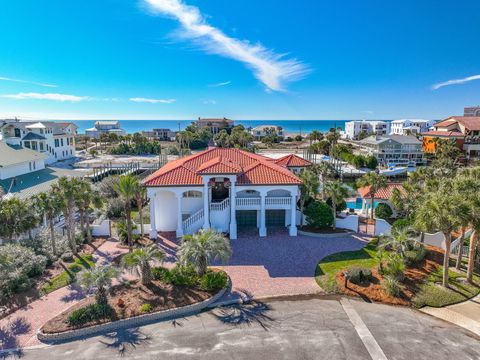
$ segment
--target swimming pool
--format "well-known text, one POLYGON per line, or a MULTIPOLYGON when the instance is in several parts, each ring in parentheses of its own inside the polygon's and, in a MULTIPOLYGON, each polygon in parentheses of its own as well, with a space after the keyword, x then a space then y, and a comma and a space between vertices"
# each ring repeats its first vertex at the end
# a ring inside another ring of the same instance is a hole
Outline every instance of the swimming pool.
MULTIPOLYGON (((362 200, 361 198, 357 198, 356 201, 351 201, 353 200, 346 201, 347 207, 349 209, 361 210, 362 208, 362 200)), ((374 201, 374 208, 376 208, 377 207, 379 203, 378 201, 374 201)))

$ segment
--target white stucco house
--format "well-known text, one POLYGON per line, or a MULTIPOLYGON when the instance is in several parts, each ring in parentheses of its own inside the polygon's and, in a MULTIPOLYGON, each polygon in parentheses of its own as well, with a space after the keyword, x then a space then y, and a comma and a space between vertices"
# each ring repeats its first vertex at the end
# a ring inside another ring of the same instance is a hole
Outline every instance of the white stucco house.
POLYGON ((44 169, 45 167, 45 161, 48 157, 46 154, 18 146, 11 146, 0 139, 0 180, 12 178, 44 169))
POLYGON ((287 227, 291 236, 297 236, 297 201, 301 180, 285 166, 276 163, 276 160, 241 150, 225 148, 212 148, 190 156, 171 161, 143 181, 150 203, 151 238, 156 238, 159 232, 176 232, 176 237, 194 233, 201 228, 212 228, 229 234, 231 239, 236 239, 238 231, 245 228, 258 229, 259 236, 265 237, 269 227, 287 227))

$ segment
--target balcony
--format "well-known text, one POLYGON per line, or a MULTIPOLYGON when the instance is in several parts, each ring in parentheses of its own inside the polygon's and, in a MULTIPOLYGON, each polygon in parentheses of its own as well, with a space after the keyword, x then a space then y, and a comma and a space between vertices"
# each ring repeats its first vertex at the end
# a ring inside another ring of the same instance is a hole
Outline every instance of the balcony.
MULTIPOLYGON (((236 210, 259 210, 261 206, 261 197, 243 197, 245 198, 239 197, 241 198, 236 198, 236 210)), ((265 209, 290 209, 291 205, 291 197, 271 197, 267 196, 265 199, 265 209)))

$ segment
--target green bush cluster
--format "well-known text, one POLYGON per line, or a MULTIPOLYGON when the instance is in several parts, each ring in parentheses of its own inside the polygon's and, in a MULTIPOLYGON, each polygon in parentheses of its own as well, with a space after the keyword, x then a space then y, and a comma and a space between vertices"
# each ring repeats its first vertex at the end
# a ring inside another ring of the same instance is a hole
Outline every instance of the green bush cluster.
POLYGON ((117 145, 109 149, 109 153, 115 155, 132 155, 155 154, 159 154, 161 150, 161 146, 159 142, 146 140, 147 141, 143 141, 131 144, 128 144, 124 142, 117 145))
POLYGON ((72 312, 68 318, 68 322, 70 326, 77 327, 93 321, 97 321, 103 319, 110 318, 113 314, 113 309, 107 304, 103 304, 95 303, 79 309, 72 312))
POLYGON ((411 225, 410 221, 407 219, 398 219, 393 222, 391 230, 392 233, 398 232, 400 230, 405 229, 410 227, 411 225))
POLYGON ((396 254, 391 254, 388 258, 386 267, 383 270, 384 275, 390 276, 400 281, 404 280, 404 275, 406 268, 406 266, 404 260, 401 256, 396 254))
POLYGON ((404 260, 407 265, 411 265, 417 263, 421 261, 425 258, 427 252, 424 246, 420 245, 415 247, 411 250, 406 251, 404 255, 404 260))
POLYGON ((401 291, 399 282, 394 276, 388 275, 384 277, 383 286, 383 287, 387 294, 393 296, 397 297, 399 296, 401 291))
POLYGON ((222 271, 221 272, 217 272, 209 270, 200 280, 200 289, 207 291, 217 291, 226 287, 228 282, 228 278, 226 273, 222 271))
POLYGON ((143 313, 150 313, 152 310, 152 305, 148 303, 145 303, 140 306, 140 312, 143 313))
POLYGON ((379 203, 375 209, 375 214, 376 218, 383 219, 389 219, 393 214, 393 212, 391 208, 388 204, 383 203, 379 203))
POLYGON ((185 266, 178 265, 171 269, 161 268, 155 268, 151 271, 155 279, 166 283, 178 286, 184 286, 191 287, 195 285, 198 281, 198 276, 193 266, 189 265, 185 266))
POLYGON ((332 209, 325 202, 321 201, 312 201, 306 208, 304 212, 306 219, 308 225, 314 228, 319 228, 319 229, 332 227, 334 219, 332 209))
POLYGON ((372 273, 370 269, 366 267, 356 266, 352 266, 347 269, 347 272, 349 277, 349 281, 355 284, 360 284, 364 283, 369 282, 373 279, 372 273))

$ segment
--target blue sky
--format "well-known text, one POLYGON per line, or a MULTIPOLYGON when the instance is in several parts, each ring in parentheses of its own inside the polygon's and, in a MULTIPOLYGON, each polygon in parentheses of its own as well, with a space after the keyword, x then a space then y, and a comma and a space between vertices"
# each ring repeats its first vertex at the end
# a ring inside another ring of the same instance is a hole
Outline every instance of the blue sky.
POLYGON ((197 117, 227 116, 236 119, 347 119, 366 118, 385 119, 417 117, 438 119, 463 112, 463 106, 480 104, 480 25, 480 1, 417 0, 393 1, 248 0, 236 1, 214 0, 16 0, 2 2, 0 41, 0 117, 12 116, 66 119, 193 119, 197 117))

